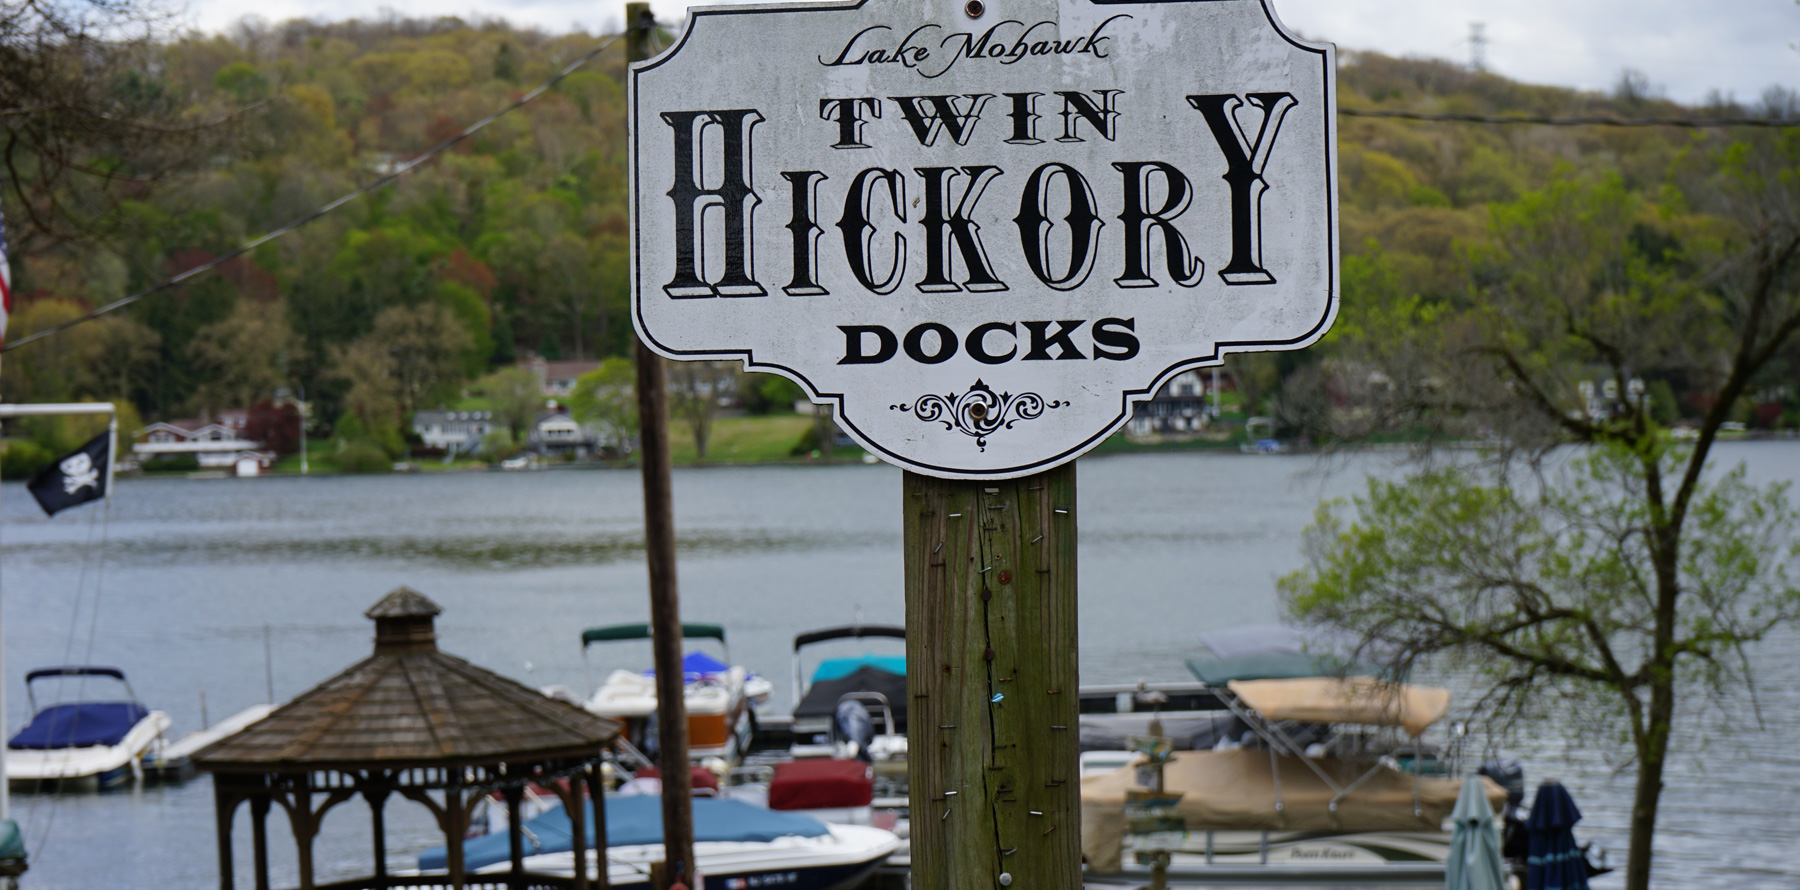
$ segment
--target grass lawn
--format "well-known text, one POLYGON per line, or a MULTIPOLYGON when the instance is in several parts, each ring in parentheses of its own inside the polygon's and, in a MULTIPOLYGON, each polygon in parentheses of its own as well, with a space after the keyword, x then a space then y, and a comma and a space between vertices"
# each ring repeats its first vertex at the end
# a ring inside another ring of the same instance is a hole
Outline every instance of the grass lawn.
MULTIPOLYGON (((714 421, 708 443, 706 463, 737 463, 793 460, 792 450, 812 423, 812 418, 798 415, 769 415, 762 416, 722 417, 714 421)), ((678 420, 672 420, 670 427, 671 460, 678 465, 696 463, 696 451, 690 427, 678 420)))

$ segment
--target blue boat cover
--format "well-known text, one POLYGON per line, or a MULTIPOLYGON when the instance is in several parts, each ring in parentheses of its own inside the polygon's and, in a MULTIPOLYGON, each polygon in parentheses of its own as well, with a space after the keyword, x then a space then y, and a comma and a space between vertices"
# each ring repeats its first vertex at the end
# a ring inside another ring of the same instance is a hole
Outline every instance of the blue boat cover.
MULTIPOLYGON (((683 657, 684 682, 690 683, 698 681, 706 677, 725 673, 730 670, 731 666, 723 663, 703 652, 692 652, 683 657)), ((644 670, 643 675, 653 677, 655 673, 654 669, 644 670)))
POLYGON ((137 702, 83 702, 50 706, 39 712, 28 725, 10 740, 9 747, 16 749, 44 750, 115 745, 122 741, 134 726, 148 715, 148 710, 137 702))
MULTIPOLYGON (((694 841, 767 842, 783 836, 817 837, 829 833, 824 823, 803 814, 775 811, 731 799, 699 798, 693 799, 694 841)), ((646 795, 606 799, 607 836, 610 846, 662 844, 662 813, 660 796, 646 795)), ((525 855, 571 851, 573 834, 566 811, 560 807, 523 822, 529 833, 522 837, 525 855)), ((510 859, 510 842, 507 831, 498 831, 464 842, 465 868, 472 870, 510 859)), ((418 865, 423 872, 447 868, 446 848, 437 845, 419 854, 418 865)), ((592 803, 587 802, 586 841, 590 849, 594 843, 592 803)))
POLYGON ((820 663, 812 678, 813 683, 838 679, 842 678, 865 666, 874 667, 892 674, 906 675, 906 661, 904 655, 883 655, 865 654, 860 656, 825 659, 820 663))

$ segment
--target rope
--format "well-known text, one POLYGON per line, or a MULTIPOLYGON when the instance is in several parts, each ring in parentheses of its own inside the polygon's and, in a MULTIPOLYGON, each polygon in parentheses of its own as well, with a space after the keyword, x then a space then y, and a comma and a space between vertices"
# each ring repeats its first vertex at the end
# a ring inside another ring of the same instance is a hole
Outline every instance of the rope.
POLYGON ((100 307, 84 315, 49 327, 0 346, 0 353, 12 350, 31 342, 48 337, 123 308, 144 298, 168 289, 209 271, 270 241, 332 212, 357 198, 386 186, 507 114, 531 102, 593 59, 619 39, 621 35, 615 35, 600 43, 545 82, 506 106, 471 125, 390 172, 352 191, 210 261, 186 270, 153 286, 100 307))

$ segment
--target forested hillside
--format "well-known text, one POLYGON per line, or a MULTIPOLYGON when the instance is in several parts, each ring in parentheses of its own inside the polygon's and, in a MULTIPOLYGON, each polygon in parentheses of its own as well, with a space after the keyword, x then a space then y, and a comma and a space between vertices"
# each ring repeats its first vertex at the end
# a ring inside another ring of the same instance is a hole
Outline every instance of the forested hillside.
MULTIPOLYGON (((398 428, 407 411, 456 397, 473 379, 528 355, 589 359, 628 354, 622 50, 617 45, 538 99, 411 174, 206 275, 105 318, 8 353, 0 386, 6 400, 125 399, 149 420, 246 407, 280 389, 305 392, 324 428, 345 419, 356 434, 391 442, 368 427, 398 428)), ((196 35, 156 45, 132 78, 117 84, 177 107, 237 114, 228 137, 146 192, 116 183, 95 238, 67 240, 32 232, 14 202, 57 197, 11 189, 0 195, 15 236, 12 256, 17 304, 7 339, 14 340, 205 262, 374 179, 521 95, 600 41, 442 19, 242 27, 230 37, 196 35)), ((1344 313, 1332 340, 1320 349, 1233 360, 1252 406, 1276 410, 1291 430, 1323 436, 1354 399, 1358 355, 1384 348, 1408 322, 1478 304, 1484 283, 1505 278, 1507 220, 1559 182, 1628 217, 1626 254, 1606 260, 1639 264, 1647 275, 1686 275, 1701 267, 1696 250, 1721 251, 1737 231, 1702 195, 1728 165, 1734 130, 1471 125, 1343 116, 1340 125, 1344 313)), ((1792 94, 1773 92, 1751 108, 1686 109, 1652 98, 1628 75, 1611 96, 1526 85, 1442 62, 1345 52, 1339 76, 1343 109, 1677 117, 1794 113, 1792 94)), ((1652 388, 1678 414, 1680 398, 1704 395, 1705 380, 1661 379, 1652 388)), ((1781 406, 1750 419, 1779 423, 1781 406)))

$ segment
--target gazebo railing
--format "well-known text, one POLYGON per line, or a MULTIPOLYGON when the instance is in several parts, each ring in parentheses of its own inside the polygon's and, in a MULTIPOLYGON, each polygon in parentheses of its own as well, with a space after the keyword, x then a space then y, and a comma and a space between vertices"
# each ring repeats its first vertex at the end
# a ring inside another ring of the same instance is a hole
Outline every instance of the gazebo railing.
MULTIPOLYGON (((575 886, 573 877, 555 876, 529 873, 518 875, 507 873, 466 875, 460 886, 465 890, 569 890, 575 886)), ((389 890, 393 888, 421 888, 425 890, 454 890, 447 874, 439 873, 407 876, 367 877, 316 885, 316 890, 389 890)))

